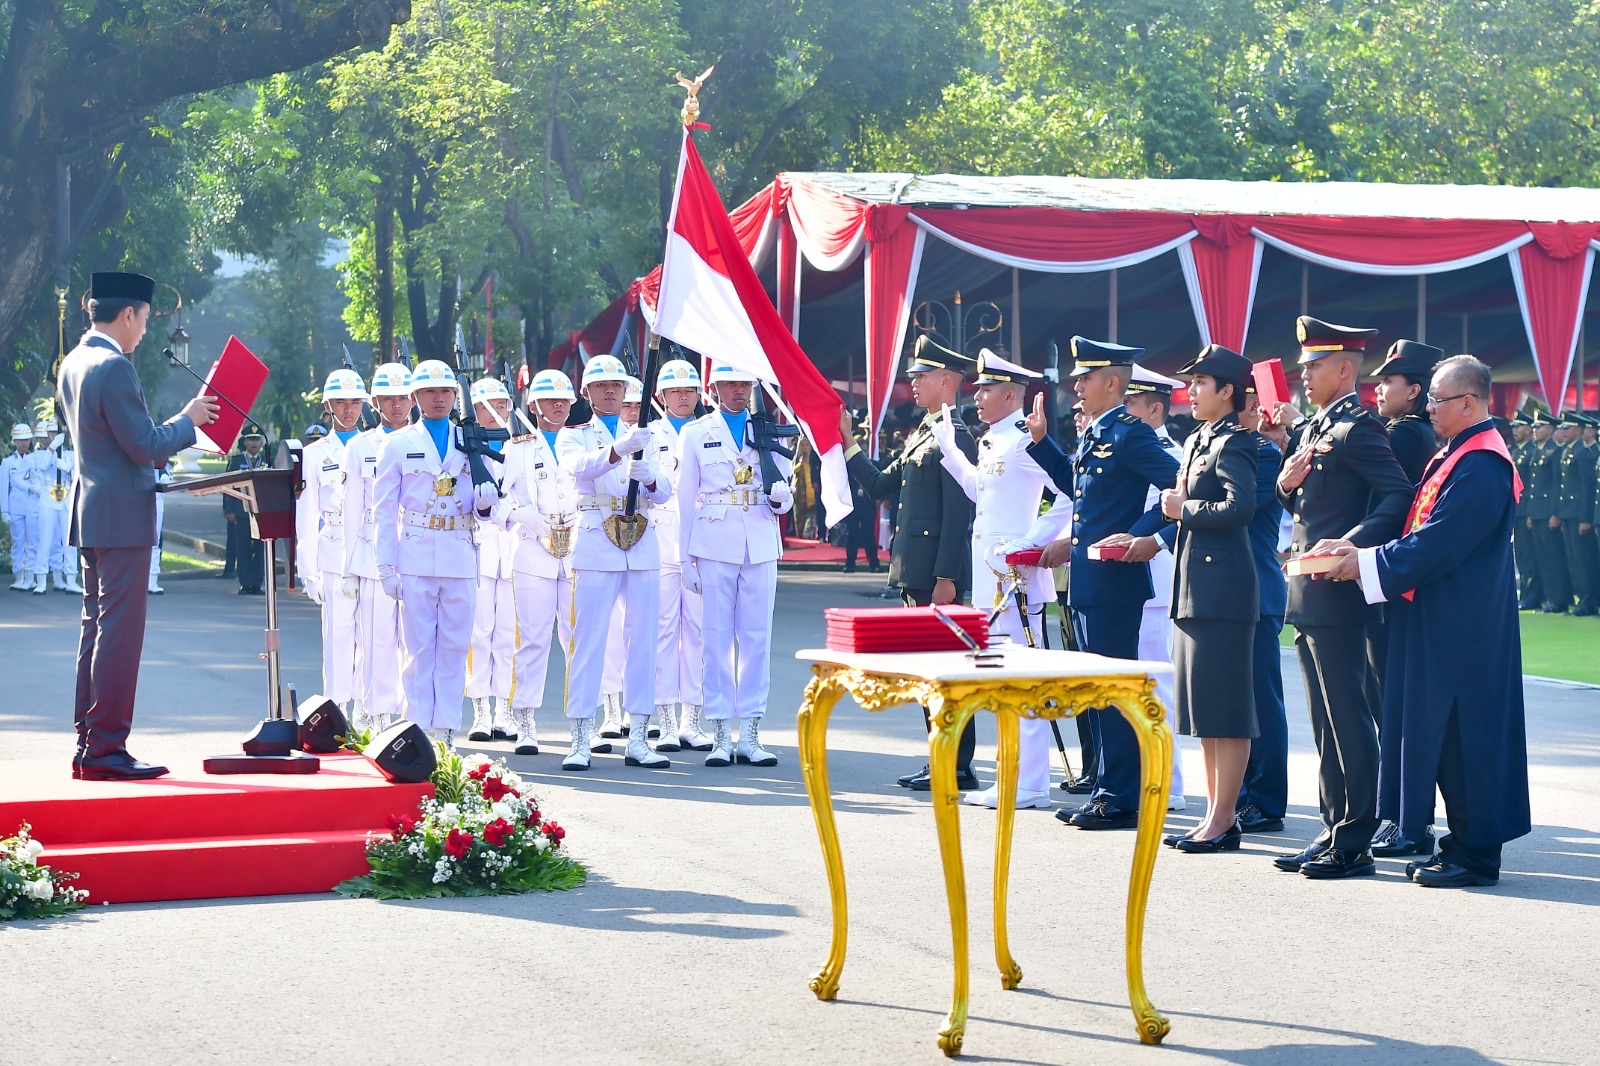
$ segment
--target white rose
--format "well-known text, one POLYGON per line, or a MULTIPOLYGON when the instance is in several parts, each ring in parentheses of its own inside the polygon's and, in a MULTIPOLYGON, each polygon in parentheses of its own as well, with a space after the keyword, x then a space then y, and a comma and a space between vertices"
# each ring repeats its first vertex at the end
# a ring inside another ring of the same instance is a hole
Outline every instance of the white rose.
POLYGON ((25 843, 26 861, 33 865, 37 865, 37 859, 41 856, 45 849, 43 845, 36 840, 30 839, 25 843))
POLYGON ((35 899, 45 902, 50 901, 54 895, 54 886, 50 879, 46 878, 29 882, 27 889, 28 895, 35 899))
POLYGON ((476 770, 493 765, 492 761, 486 756, 480 753, 472 756, 468 756, 466 760, 467 769, 470 771, 476 770))
POLYGON ((507 770, 500 775, 503 782, 507 786, 520 792, 523 790, 523 780, 519 775, 512 771, 507 770))
POLYGON ((454 824, 459 821, 461 814, 460 807, 454 803, 446 803, 440 808, 439 815, 440 821, 447 824, 454 824))
POLYGON ((542 834, 538 834, 533 837, 532 845, 536 851, 542 853, 548 849, 550 845, 547 837, 542 834))
POLYGON ((512 805, 503 800, 494 803, 491 809, 492 815, 496 818, 505 820, 513 823, 518 820, 516 812, 512 805))

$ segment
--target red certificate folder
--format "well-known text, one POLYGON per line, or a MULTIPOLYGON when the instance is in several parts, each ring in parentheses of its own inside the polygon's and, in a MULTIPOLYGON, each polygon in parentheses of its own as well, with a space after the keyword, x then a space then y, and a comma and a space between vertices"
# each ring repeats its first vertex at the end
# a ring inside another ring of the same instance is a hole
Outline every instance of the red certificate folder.
POLYGON ((246 421, 243 413, 251 410, 269 374, 268 368, 235 336, 230 337, 222 353, 208 372, 201 393, 218 399, 217 419, 197 431, 197 448, 226 456, 233 448, 246 421))
POLYGON ((1289 401, 1289 390, 1281 359, 1273 358, 1252 364, 1252 373, 1256 390, 1262 410, 1269 421, 1273 419, 1276 404, 1289 401))

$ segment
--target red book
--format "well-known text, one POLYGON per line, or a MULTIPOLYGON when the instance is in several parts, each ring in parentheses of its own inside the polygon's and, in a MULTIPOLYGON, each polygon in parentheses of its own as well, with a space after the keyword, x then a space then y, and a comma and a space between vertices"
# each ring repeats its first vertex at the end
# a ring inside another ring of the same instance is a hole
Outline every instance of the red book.
POLYGON ((1270 421, 1273 417, 1276 404, 1289 401, 1289 390, 1281 359, 1272 358, 1253 364, 1252 371, 1255 387, 1263 412, 1270 421))
POLYGON ((1113 561, 1122 559, 1128 552, 1129 546, 1125 544, 1115 545, 1091 545, 1088 549, 1088 559, 1098 561, 1113 561))
POLYGON ((225 455, 233 449, 245 422, 245 413, 251 410, 269 374, 268 368, 235 336, 230 337, 222 353, 206 375, 201 394, 217 398, 218 408, 216 420, 197 431, 197 448, 225 455))
POLYGON ((1035 548, 1009 553, 1005 557, 1005 561, 1008 565, 1017 566, 1040 566, 1042 556, 1042 549, 1035 548))
MULTIPOLYGON (((860 652, 898 652, 966 650, 968 645, 942 622, 931 608, 904 607, 900 608, 829 608, 824 611, 827 630, 827 645, 830 649, 860 652)), ((986 646, 988 629, 985 614, 976 608, 951 605, 940 610, 980 647, 986 646)))

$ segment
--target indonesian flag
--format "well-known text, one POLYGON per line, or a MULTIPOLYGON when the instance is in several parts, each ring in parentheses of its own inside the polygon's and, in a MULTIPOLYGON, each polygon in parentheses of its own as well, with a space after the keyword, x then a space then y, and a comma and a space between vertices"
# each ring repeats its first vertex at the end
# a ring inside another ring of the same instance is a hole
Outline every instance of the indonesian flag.
POLYGON ((662 266, 654 325, 655 333, 701 354, 713 363, 730 365, 778 386, 822 462, 821 494, 828 525, 837 525, 853 511, 843 448, 838 426, 842 404, 834 390, 800 348, 775 309, 737 237, 725 207, 686 128, 662 266))

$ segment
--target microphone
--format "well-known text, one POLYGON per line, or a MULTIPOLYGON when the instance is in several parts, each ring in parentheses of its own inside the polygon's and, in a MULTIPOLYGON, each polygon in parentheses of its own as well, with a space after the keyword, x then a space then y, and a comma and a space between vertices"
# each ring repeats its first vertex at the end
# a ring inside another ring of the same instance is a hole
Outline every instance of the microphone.
POLYGON ((248 412, 241 409, 230 399, 211 386, 188 365, 177 358, 172 348, 167 347, 162 349, 162 354, 172 366, 180 368, 201 383, 202 387, 208 390, 220 400, 225 403, 236 412, 247 422, 251 420, 248 412))

